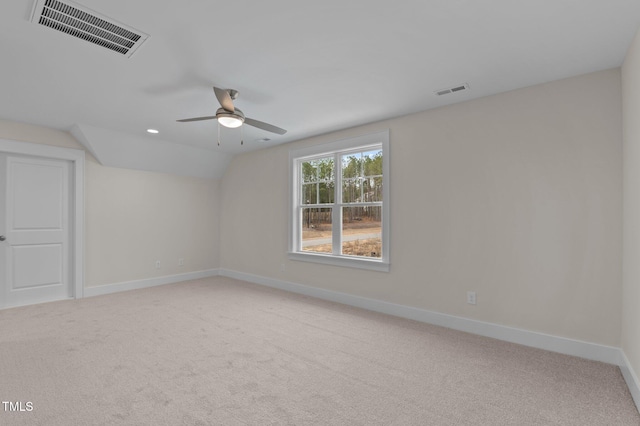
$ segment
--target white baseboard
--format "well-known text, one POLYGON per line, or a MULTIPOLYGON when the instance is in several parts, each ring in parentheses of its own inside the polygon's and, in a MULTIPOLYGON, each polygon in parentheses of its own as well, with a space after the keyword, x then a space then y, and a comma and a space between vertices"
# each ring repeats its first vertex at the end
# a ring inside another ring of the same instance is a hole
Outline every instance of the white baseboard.
POLYGON ((383 313, 458 330, 514 343, 620 366, 624 366, 624 356, 620 348, 613 347, 566 338, 501 325, 464 318, 397 304, 299 284, 220 268, 219 274, 224 276, 301 294, 383 313))
POLYGON ((623 376, 632 396, 637 408, 640 412, 640 381, 624 352, 622 354, 623 359, 623 363, 620 367, 623 376))
POLYGON ((118 283, 93 287, 88 287, 84 288, 84 297, 89 297, 102 295, 125 291, 133 290, 169 284, 215 276, 219 275, 219 269, 209 269, 211 270, 206 270, 167 276, 118 283))

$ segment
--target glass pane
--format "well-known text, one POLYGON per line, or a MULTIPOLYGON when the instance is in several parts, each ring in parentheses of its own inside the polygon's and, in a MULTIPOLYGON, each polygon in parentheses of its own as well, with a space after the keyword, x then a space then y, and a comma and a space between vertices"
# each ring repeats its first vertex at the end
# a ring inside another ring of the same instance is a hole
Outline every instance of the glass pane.
POLYGON ((303 251, 326 253, 332 253, 332 208, 302 208, 302 236, 301 247, 303 251))
POLYGON ((343 207, 342 240, 342 254, 346 255, 370 257, 375 258, 381 258, 382 254, 382 210, 380 206, 364 206, 362 207, 343 207))
POLYGON ((347 181, 343 181, 343 203, 356 202, 379 202, 383 201, 382 192, 382 176, 378 177, 372 177, 353 179, 347 181))
POLYGON ((373 150, 375 151, 364 152, 362 153, 363 171, 363 176, 365 177, 382 176, 383 172, 382 171, 382 150, 373 150))
POLYGON ((301 170, 302 182, 306 183, 322 181, 330 181, 334 179, 333 156, 324 158, 307 161, 301 163, 301 170))
POLYGON ((306 161, 301 163, 301 175, 302 179, 301 192, 301 204, 329 204, 334 203, 335 199, 334 168, 334 162, 333 157, 328 157, 324 158, 306 161))
POLYGON ((378 177, 369 178, 369 192, 370 196, 368 201, 379 202, 383 201, 383 181, 382 176, 378 177))
POLYGON ((317 204, 317 183, 312 183, 310 184, 302 184, 302 191, 301 204, 317 204))
POLYGON ((334 161, 333 157, 321 158, 323 159, 316 160, 317 175, 319 181, 334 181, 334 161))
POLYGON ((342 169, 343 177, 342 186, 344 203, 367 202, 378 202, 382 201, 382 150, 373 150, 354 154, 350 154, 342 156, 342 169))
POLYGON ((362 153, 357 153, 355 154, 350 154, 342 156, 342 173, 343 179, 355 178, 361 176, 362 176, 362 153))
POLYGON ((352 178, 350 179, 343 179, 343 203, 358 202, 361 198, 361 186, 359 178, 352 178))
POLYGON ((332 204, 334 201, 334 185, 332 181, 327 183, 323 182, 321 183, 302 184, 302 191, 301 204, 332 204))
POLYGON ((315 182, 317 179, 317 172, 316 168, 312 162, 302 162, 301 165, 301 171, 302 181, 306 183, 309 182, 315 182))
POLYGON ((323 182, 318 184, 319 198, 319 203, 321 204, 334 203, 334 182, 323 182))

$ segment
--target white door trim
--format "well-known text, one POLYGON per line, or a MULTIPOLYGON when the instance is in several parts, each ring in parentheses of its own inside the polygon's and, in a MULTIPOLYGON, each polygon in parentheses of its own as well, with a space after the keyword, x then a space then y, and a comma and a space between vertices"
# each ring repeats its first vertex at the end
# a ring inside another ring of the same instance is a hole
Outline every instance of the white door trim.
POLYGON ((71 180, 72 186, 70 194, 72 198, 72 207, 70 213, 71 226, 70 253, 72 263, 70 271, 73 288, 73 296, 77 299, 83 297, 84 281, 84 175, 85 151, 81 150, 33 143, 9 140, 0 138, 0 152, 11 154, 18 154, 70 161, 72 173, 71 180))

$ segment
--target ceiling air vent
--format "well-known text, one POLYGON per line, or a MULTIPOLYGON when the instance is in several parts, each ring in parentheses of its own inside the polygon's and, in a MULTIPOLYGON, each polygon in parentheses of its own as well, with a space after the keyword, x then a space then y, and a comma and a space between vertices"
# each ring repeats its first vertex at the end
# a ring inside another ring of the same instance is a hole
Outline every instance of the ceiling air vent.
POLYGON ((469 85, 465 82, 464 84, 457 86, 449 88, 436 91, 435 93, 439 96, 462 91, 467 90, 469 89, 469 85))
POLYGON ((30 22, 46 26, 119 53, 129 58, 149 36, 139 31, 121 24, 111 19, 73 2, 54 0, 36 0, 30 22))

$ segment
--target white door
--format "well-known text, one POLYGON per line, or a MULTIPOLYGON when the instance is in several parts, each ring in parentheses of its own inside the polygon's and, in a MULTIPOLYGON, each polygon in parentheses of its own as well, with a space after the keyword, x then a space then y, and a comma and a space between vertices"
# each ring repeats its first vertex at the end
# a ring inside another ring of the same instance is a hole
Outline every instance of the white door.
POLYGON ((0 246, 3 254, 0 258, 0 288, 4 294, 4 307, 38 303, 68 298, 74 296, 69 274, 70 256, 70 221, 69 217, 70 203, 70 163, 64 160, 42 159, 33 157, 6 155, 0 154, 0 233, 3 237, 0 246))

